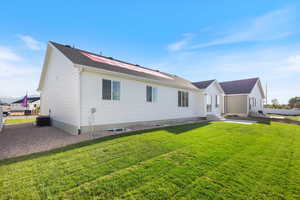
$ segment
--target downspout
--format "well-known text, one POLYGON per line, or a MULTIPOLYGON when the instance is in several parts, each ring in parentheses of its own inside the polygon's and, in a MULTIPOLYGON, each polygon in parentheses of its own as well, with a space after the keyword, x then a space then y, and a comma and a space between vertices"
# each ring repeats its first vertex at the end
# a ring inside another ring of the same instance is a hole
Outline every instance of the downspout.
POLYGON ((82 119, 81 114, 81 76, 83 71, 84 71, 82 67, 79 67, 78 70, 79 73, 77 74, 79 75, 78 80, 78 99, 79 107, 78 105, 79 109, 79 122, 78 131, 78 135, 82 134, 81 133, 81 117, 82 119))

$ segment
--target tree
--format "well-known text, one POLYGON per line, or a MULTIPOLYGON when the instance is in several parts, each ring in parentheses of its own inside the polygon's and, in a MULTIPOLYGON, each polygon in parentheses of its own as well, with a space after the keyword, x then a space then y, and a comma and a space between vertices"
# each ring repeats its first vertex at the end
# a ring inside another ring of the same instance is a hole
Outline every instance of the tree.
POLYGON ((276 106, 277 105, 279 105, 279 103, 278 99, 274 98, 276 99, 273 99, 271 100, 272 104, 276 106))
POLYGON ((300 101, 299 101, 294 104, 294 108, 300 108, 300 101))
POLYGON ((289 100, 289 104, 291 107, 295 107, 297 103, 297 106, 300 101, 300 97, 294 97, 289 100))

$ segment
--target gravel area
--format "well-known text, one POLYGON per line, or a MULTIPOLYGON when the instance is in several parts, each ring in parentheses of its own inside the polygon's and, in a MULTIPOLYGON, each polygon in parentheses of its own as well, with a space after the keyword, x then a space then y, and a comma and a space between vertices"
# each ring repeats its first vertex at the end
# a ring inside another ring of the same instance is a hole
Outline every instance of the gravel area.
POLYGON ((38 152, 45 151, 64 146, 71 144, 80 142, 86 140, 93 139, 89 134, 85 134, 77 136, 71 135, 53 127, 37 127, 32 124, 22 124, 20 125, 5 125, 4 130, 0 134, 0 159, 19 156, 33 153, 38 152))
POLYGON ((97 132, 84 134, 75 136, 58 129, 54 127, 35 127, 32 123, 13 125, 5 125, 3 130, 0 134, 0 159, 20 156, 30 154, 32 153, 45 151, 72 144, 78 143, 82 141, 90 140, 107 136, 121 134, 126 132, 156 128, 185 124, 206 121, 204 120, 189 120, 191 121, 179 122, 174 122, 170 123, 160 126, 151 125, 133 126, 123 131, 109 132, 111 131, 97 132))

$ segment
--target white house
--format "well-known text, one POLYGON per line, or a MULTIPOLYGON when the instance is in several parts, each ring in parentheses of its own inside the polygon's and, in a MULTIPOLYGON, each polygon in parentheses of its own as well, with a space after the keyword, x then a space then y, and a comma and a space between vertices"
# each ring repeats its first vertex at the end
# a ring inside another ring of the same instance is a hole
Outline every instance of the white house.
POLYGON ((215 115, 219 116, 224 113, 224 97, 225 93, 220 85, 217 80, 209 80, 207 81, 195 82, 193 83, 196 87, 200 89, 200 96, 199 103, 201 107, 201 113, 204 113, 205 116, 211 115, 215 115))
POLYGON ((36 109, 40 106, 40 97, 28 97, 28 106, 26 107, 25 108, 22 104, 23 99, 18 100, 12 103, 11 103, 10 107, 10 111, 13 112, 24 112, 25 110, 30 111, 32 111, 36 109))
POLYGON ((263 110, 263 102, 265 95, 259 78, 249 78, 251 79, 235 80, 236 81, 221 82, 220 84, 226 94, 224 99, 224 103, 225 113, 231 114, 246 115, 258 113, 258 112, 263 110))
POLYGON ((41 115, 50 115, 53 125, 73 134, 78 134, 88 132, 92 130, 104 130, 114 128, 121 128, 143 123, 159 123, 174 120, 182 120, 193 119, 205 116, 201 99, 201 90, 188 81, 175 75, 165 73, 114 59, 56 43, 50 41, 48 45, 40 81, 38 90, 41 96, 41 115))
MULTIPOLYGON (((52 125, 73 134, 77 134, 100 130, 104 130, 116 128, 122 128, 145 123, 152 123, 156 124, 165 123, 169 121, 177 121, 195 119, 212 115, 220 115, 228 111, 240 112, 244 110, 235 110, 235 104, 232 111, 230 100, 232 95, 246 95, 246 102, 240 101, 246 104, 245 112, 249 114, 248 105, 248 99, 255 99, 256 105, 259 103, 264 96, 259 80, 257 84, 258 89, 253 89, 249 93, 237 94, 228 92, 225 82, 222 86, 215 80, 191 83, 191 82, 175 75, 166 73, 121 61, 110 57, 106 57, 89 52, 53 42, 49 42, 48 45, 38 90, 41 96, 41 115, 50 115, 52 123, 52 125)), ((254 110, 256 106, 250 109, 254 110)))

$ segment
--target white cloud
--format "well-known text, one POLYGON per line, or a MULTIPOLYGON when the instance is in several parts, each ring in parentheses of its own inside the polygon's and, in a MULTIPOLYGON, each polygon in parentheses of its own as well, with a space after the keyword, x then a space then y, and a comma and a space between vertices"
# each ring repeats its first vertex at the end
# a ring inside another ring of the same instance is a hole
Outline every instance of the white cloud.
POLYGON ((27 47, 33 50, 42 50, 44 46, 44 44, 42 42, 38 41, 31 37, 26 35, 18 35, 19 38, 25 43, 27 47))
POLYGON ((27 90, 31 94, 37 94, 36 90, 40 73, 40 67, 37 67, 31 64, 30 60, 27 60, 18 56, 12 48, 0 47, 0 97, 7 96, 20 96, 24 95, 27 90))
POLYGON ((21 56, 20 58, 16 53, 14 53, 12 49, 5 47, 1 47, 0 45, 0 60, 16 61, 20 61, 21 60, 21 56))
POLYGON ((282 103, 286 103, 291 96, 299 96, 300 87, 298 83, 300 75, 300 70, 298 70, 300 65, 300 45, 293 44, 295 45, 277 46, 271 46, 267 47, 263 46, 258 46, 254 47, 233 49, 206 50, 175 52, 160 60, 156 60, 156 64, 161 70, 181 76, 191 81, 199 81, 203 80, 216 79, 220 81, 225 81, 232 80, 255 77, 260 77, 264 85, 268 81, 269 89, 269 99, 278 98, 282 103))
POLYGON ((300 72, 300 53, 299 55, 291 56, 288 58, 287 62, 287 66, 282 68, 284 70, 295 72, 300 72))
POLYGON ((0 97, 7 96, 13 97, 20 96, 24 95, 27 90, 29 94, 37 94, 36 90, 39 76, 40 72, 39 68, 34 66, 23 64, 25 63, 11 64, 13 63, 4 62, 0 60, 0 93, 0 97))
POLYGON ((273 40, 289 36, 289 35, 293 34, 293 30, 290 26, 292 18, 291 14, 289 9, 280 9, 282 10, 277 10, 267 13, 264 15, 253 19, 248 21, 244 21, 240 24, 236 25, 223 33, 223 37, 210 41, 211 42, 202 43, 190 46, 190 49, 194 49, 207 47, 227 44, 243 42, 256 41, 262 41, 273 40))
POLYGON ((190 33, 187 33, 183 34, 183 39, 180 40, 174 43, 168 45, 167 48, 167 49, 171 51, 175 51, 182 50, 194 36, 194 35, 190 33))

